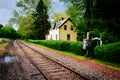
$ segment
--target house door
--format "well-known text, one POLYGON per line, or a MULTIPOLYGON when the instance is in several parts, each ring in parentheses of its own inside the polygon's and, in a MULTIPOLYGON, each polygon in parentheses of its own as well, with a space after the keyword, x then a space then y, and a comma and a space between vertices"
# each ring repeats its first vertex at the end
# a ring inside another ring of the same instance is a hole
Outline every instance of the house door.
POLYGON ((70 34, 67 34, 67 40, 70 40, 70 34))

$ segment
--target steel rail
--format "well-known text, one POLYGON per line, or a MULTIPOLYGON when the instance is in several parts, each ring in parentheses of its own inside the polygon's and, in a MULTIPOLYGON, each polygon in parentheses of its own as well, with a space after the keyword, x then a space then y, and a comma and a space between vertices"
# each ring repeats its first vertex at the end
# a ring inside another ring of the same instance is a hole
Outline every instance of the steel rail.
POLYGON ((69 67, 65 66, 67 65, 62 64, 59 62, 43 54, 38 51, 39 50, 34 49, 27 44, 22 41, 19 40, 21 44, 23 44, 28 47, 35 51, 36 52, 42 55, 48 59, 64 67, 73 72, 77 74, 82 78, 85 80, 89 80, 89 79, 83 76, 80 76, 82 75, 78 72, 69 67))
POLYGON ((26 57, 37 70, 44 76, 46 80, 51 80, 42 72, 43 71, 39 69, 36 65, 25 53, 27 53, 23 48, 18 41, 16 41, 19 46, 22 50, 23 52, 26 57))

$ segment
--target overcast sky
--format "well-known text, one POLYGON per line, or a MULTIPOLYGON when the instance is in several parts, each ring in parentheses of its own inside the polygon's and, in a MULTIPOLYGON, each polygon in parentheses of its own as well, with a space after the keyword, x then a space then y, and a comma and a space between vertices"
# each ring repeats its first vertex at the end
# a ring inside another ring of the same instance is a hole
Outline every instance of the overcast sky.
POLYGON ((3 25, 7 24, 7 23, 9 19, 12 15, 12 11, 16 8, 15 4, 17 0, 0 0, 0 24, 4 24, 3 25))
POLYGON ((66 9, 66 7, 64 3, 59 1, 60 0, 53 0, 53 5, 52 6, 54 11, 57 12, 64 12, 66 9))
MULTIPOLYGON (((0 24, 4 24, 3 25, 7 24, 10 17, 12 17, 12 14, 13 10, 17 9, 16 8, 16 1, 19 1, 17 0, 0 0, 0 24)), ((64 12, 65 10, 66 9, 64 4, 60 2, 58 1, 60 0, 53 0, 54 2, 52 6, 55 8, 52 8, 54 12, 64 12)))

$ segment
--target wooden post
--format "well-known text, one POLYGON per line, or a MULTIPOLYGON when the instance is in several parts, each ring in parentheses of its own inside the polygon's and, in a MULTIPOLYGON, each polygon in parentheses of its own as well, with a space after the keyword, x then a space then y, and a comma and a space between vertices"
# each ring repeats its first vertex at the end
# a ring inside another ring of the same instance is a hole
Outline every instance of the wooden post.
POLYGON ((88 56, 88 48, 89 36, 89 32, 87 32, 87 38, 86 36, 87 44, 86 53, 88 56))
POLYGON ((89 40, 89 32, 87 32, 87 38, 85 38, 89 40))

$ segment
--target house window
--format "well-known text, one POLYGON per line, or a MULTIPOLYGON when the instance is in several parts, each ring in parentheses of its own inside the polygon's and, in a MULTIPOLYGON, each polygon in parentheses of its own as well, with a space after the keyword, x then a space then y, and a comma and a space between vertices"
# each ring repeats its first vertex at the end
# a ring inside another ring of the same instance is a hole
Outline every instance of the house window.
POLYGON ((57 39, 57 33, 56 35, 56 41, 57 39))
POLYGON ((64 30, 67 30, 67 25, 64 25, 64 30))
POLYGON ((73 27, 71 27, 71 30, 73 30, 73 27))
POLYGON ((67 40, 70 40, 70 34, 67 34, 67 40))
POLYGON ((52 40, 52 36, 51 34, 51 38, 52 40))

